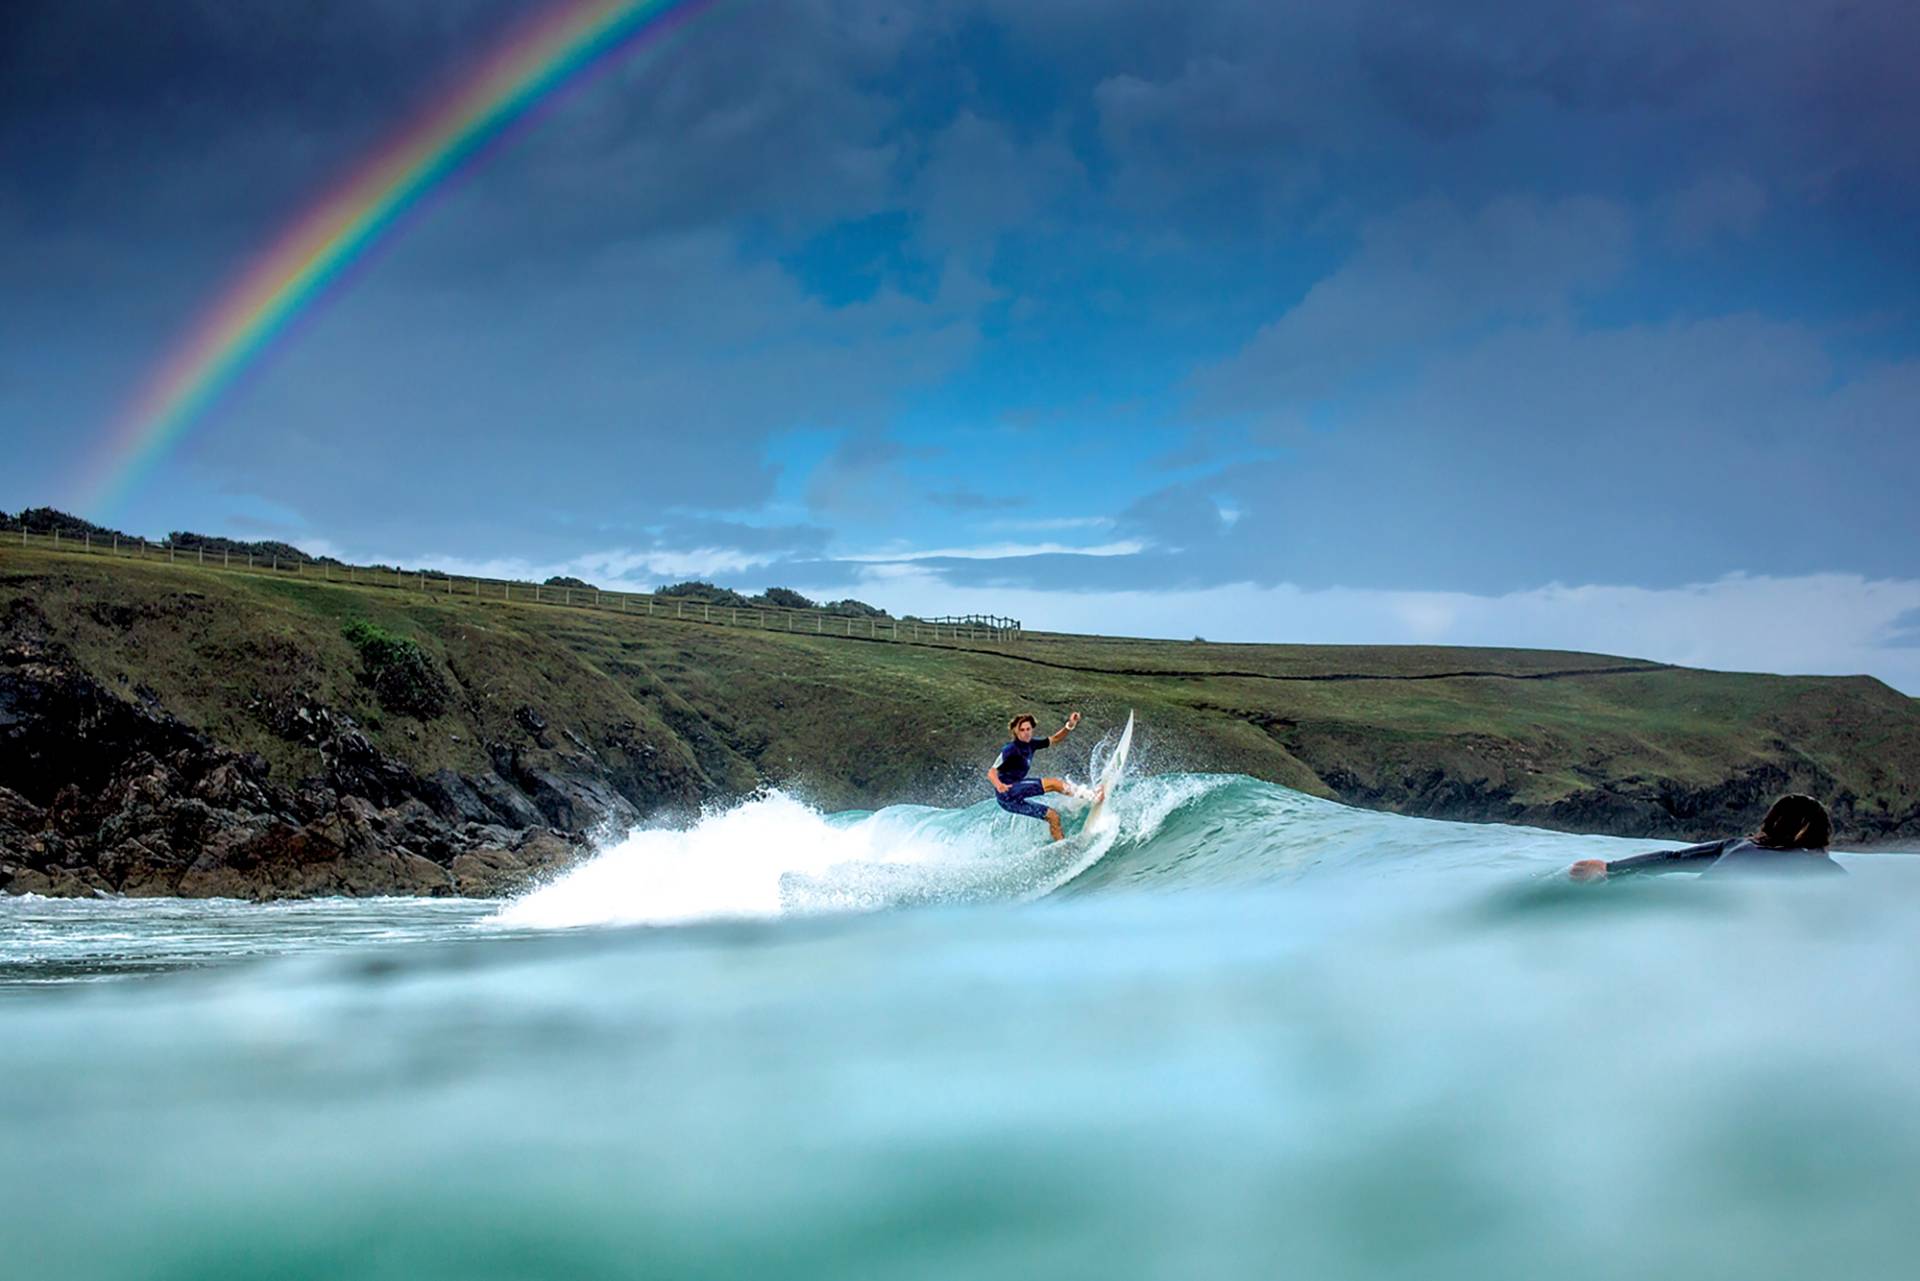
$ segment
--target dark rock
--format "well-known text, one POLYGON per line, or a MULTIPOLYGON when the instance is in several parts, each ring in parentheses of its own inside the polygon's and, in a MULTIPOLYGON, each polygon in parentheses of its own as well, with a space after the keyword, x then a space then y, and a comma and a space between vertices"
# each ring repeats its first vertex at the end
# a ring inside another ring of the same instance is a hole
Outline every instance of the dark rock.
POLYGON ((489 823, 495 818, 494 813, 468 780, 451 769, 443 767, 420 780, 416 793, 441 817, 453 823, 489 823))
POLYGON ((514 719, 533 739, 538 746, 551 749, 553 745, 547 736, 548 722, 539 712, 530 706, 522 706, 514 711, 514 719))
POLYGON ((422 779, 370 741, 351 719, 305 695, 252 701, 253 713, 277 734, 317 749, 324 772, 290 787, 274 784, 264 758, 225 750, 147 701, 125 701, 86 674, 69 656, 35 639, 31 626, 19 627, 0 655, 0 890, 8 893, 221 896, 255 899, 325 895, 508 893, 545 871, 574 862, 582 846, 547 825, 562 820, 576 832, 591 824, 631 820, 638 815, 591 755, 523 763, 511 751, 503 758, 539 788, 544 807, 492 772, 472 779, 444 769, 422 779))
POLYGON ((0 827, 10 826, 23 832, 38 831, 46 825, 45 811, 8 787, 0 786, 0 827))
POLYGON ((579 772, 563 774, 553 770, 534 767, 517 761, 515 779, 550 825, 570 831, 624 830, 638 822, 640 814, 605 775, 585 772, 593 768, 591 762, 579 762, 584 768, 579 772))
POLYGON ((546 819, 524 794, 496 773, 462 777, 491 813, 485 821, 495 820, 515 828, 525 828, 543 825, 546 819))
POLYGON ((483 846, 457 856, 449 866, 456 892, 468 897, 494 897, 526 888, 529 883, 558 873, 574 865, 586 855, 588 847, 550 830, 535 829, 524 833, 509 847, 483 846))

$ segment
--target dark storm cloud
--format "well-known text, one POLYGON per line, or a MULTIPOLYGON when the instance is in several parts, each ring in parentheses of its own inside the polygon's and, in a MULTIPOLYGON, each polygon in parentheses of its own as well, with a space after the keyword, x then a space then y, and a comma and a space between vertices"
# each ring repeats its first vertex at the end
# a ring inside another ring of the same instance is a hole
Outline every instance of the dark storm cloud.
POLYGON ((1840 377, 1818 337, 1801 327, 1746 315, 1581 334, 1563 325, 1506 329, 1430 362, 1420 377, 1351 411, 1338 431, 1295 440, 1284 459, 1240 465, 1160 492, 1129 511, 1119 531, 1192 550, 1212 580, 1501 590, 1551 581, 1672 585, 1744 570, 1802 574, 1841 569, 1894 577, 1920 574, 1920 531, 1904 494, 1920 434, 1920 361, 1882 362, 1840 377), (1229 523, 1206 518, 1223 506, 1240 513, 1229 523))
MULTIPOLYGON (((794 429, 835 433, 852 442, 790 488, 841 524, 894 511, 927 433, 1034 412, 1052 442, 1095 419, 1130 466, 1119 533, 1151 544, 1137 556, 925 561, 953 583, 1151 588, 1231 581, 1509 587, 1542 581, 1793 566, 1906 568, 1913 532, 1891 478, 1912 472, 1910 373, 1892 348, 1847 357, 1785 287, 1728 304, 1712 292, 1618 300, 1664 268, 1648 255, 1746 245, 1762 280, 1798 259, 1783 220, 1831 220, 1875 306, 1898 309, 1911 296, 1920 83, 1914 10, 1890 3, 1695 3, 1645 10, 1482 0, 1446 10, 1378 0, 1332 7, 1077 0, 892 5, 876 0, 729 3, 572 96, 445 195, 194 436, 186 462, 227 489, 288 504, 332 538, 548 551, 617 543, 666 552, 729 535, 676 513, 755 508, 776 492, 767 444, 794 429), (1817 469, 1856 509, 1800 532, 1702 513, 1703 496, 1756 492, 1770 457, 1817 469), (884 224, 896 243, 851 268, 864 229, 884 224), (1281 456, 1240 463, 1248 433, 1281 456)), ((0 420, 22 457, 52 456, 91 429, 248 256, 534 7, 505 0, 250 4, 85 0, 0 6, 0 290, 0 420)), ((960 461, 931 515, 985 511, 996 482, 960 461)), ((728 546, 825 565, 826 533, 761 538, 742 527, 728 546)))
POLYGON ((145 215, 204 230, 277 212, 312 186, 311 170, 327 173, 349 164, 527 13, 531 6, 510 0, 394 5, 270 2, 238 5, 201 0, 156 5, 135 0, 92 0, 63 4, 16 0, 0 50, 0 155, 11 172, 27 175, 34 210, 99 226, 125 226, 128 200, 140 201, 145 215))
MULTIPOLYGON (((0 150, 14 171, 32 174, 25 211, 75 232, 167 234, 175 255, 251 233, 257 239, 336 184, 394 131, 468 77, 480 58, 553 4, 511 0, 390 5, 376 3, 146 4, 131 0, 88 0, 72 5, 30 4, 0 59, 0 150)), ((699 18, 692 33, 614 65, 586 89, 568 91, 542 109, 566 117, 565 127, 544 131, 544 146, 502 148, 464 226, 438 239, 447 258, 461 262, 479 238, 513 241, 518 255, 564 256, 573 239, 643 235, 753 217, 813 217, 873 201, 893 154, 877 137, 892 107, 866 83, 913 24, 903 18, 877 24, 824 3, 721 6, 699 18)))
POLYGON ((487 505, 489 494, 511 499, 519 521, 554 512, 650 514, 665 509, 737 510, 767 502, 776 477, 763 448, 777 432, 806 424, 854 433, 815 496, 823 510, 839 512, 867 501, 891 501, 891 466, 914 450, 875 435, 902 390, 944 375, 974 348, 973 300, 964 281, 949 281, 929 300, 881 294, 861 304, 832 308, 810 299, 775 264, 741 265, 720 235, 656 239, 602 255, 525 293, 389 296, 379 289, 329 317, 288 354, 280 375, 241 397, 207 438, 217 461, 238 483, 264 493, 296 490, 309 517, 330 526, 386 531, 383 539, 487 505), (390 337, 391 351, 370 344, 364 326, 377 322, 390 337), (348 366, 353 378, 329 383, 318 371, 348 366))
POLYGON ((1317 399, 1343 391, 1353 379, 1377 376, 1383 364, 1405 361, 1409 354, 1440 350, 1447 340, 1474 335, 1485 323, 1539 320, 1565 313, 1581 291, 1612 281, 1625 268, 1631 231, 1624 211, 1601 200, 1579 198, 1550 203, 1504 197, 1470 212, 1443 200, 1425 200, 1363 226, 1357 250, 1341 268, 1316 284, 1299 304, 1260 330, 1238 355, 1203 373, 1198 380, 1201 412, 1249 411, 1317 399))
POLYGON ((1142 200, 1170 206, 1198 193, 1260 215, 1283 203, 1436 190, 1475 199, 1523 180, 1562 190, 1582 181, 1656 184, 1696 172, 1702 160, 1777 181, 1833 188, 1885 183, 1911 196, 1919 176, 1920 134, 1907 123, 1920 116, 1920 11, 1892 0, 1736 3, 1726 0, 1663 6, 1657 14, 1624 6, 1536 5, 1520 0, 1484 0, 1442 9, 1385 0, 1282 11, 1260 4, 1025 5, 1009 0, 993 10, 1035 58, 1087 79, 1108 163, 1122 188, 1142 200))

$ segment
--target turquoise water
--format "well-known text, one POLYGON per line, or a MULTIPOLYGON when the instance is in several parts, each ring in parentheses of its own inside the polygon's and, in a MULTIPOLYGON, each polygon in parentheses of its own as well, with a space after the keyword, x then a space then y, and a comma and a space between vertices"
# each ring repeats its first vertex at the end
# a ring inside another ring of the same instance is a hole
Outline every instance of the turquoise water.
POLYGON ((987 1277, 1910 1277, 1920 1248, 1920 859, 1843 854, 1851 877, 1786 884, 1716 884, 1683 877, 1575 888, 1556 875, 1573 858, 1644 849, 1643 843, 1407 819, 1343 808, 1247 779, 1174 774, 1130 786, 1113 836, 1041 847, 1039 825, 984 806, 825 816, 778 794, 712 816, 688 832, 638 832, 577 873, 514 904, 399 900, 291 904, 0 899, 0 1275, 28 1278, 987 1277))

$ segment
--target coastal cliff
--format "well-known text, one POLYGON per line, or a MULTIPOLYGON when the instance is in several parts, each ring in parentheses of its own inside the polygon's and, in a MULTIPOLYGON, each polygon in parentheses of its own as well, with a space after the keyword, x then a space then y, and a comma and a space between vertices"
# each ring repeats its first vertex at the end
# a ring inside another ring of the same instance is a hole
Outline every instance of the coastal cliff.
POLYGON ((1704 672, 1597 655, 1445 648, 1222 645, 1033 634, 994 647, 817 637, 166 564, 0 548, 0 893, 252 896, 508 893, 583 856, 599 833, 687 819, 704 805, 778 785, 828 809, 976 802, 984 793, 980 773, 1013 710, 1088 717, 1064 768, 1131 707, 1140 713, 1145 767, 1238 772, 1354 804, 1409 814, 1678 840, 1748 829, 1777 792, 1799 789, 1823 798, 1847 842, 1920 837, 1920 704, 1870 678, 1796 678, 1704 672))

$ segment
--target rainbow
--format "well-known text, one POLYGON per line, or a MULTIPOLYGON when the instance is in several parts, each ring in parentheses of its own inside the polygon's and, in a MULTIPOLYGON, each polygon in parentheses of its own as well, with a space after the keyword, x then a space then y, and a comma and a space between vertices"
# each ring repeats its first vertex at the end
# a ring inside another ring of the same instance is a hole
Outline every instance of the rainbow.
POLYGON ((503 132, 590 71, 676 27, 718 0, 565 0, 514 33, 449 92, 413 119, 328 196, 294 222, 243 271, 157 370, 107 434, 81 485, 81 509, 107 516, 299 318, 436 188, 473 163, 503 132))

